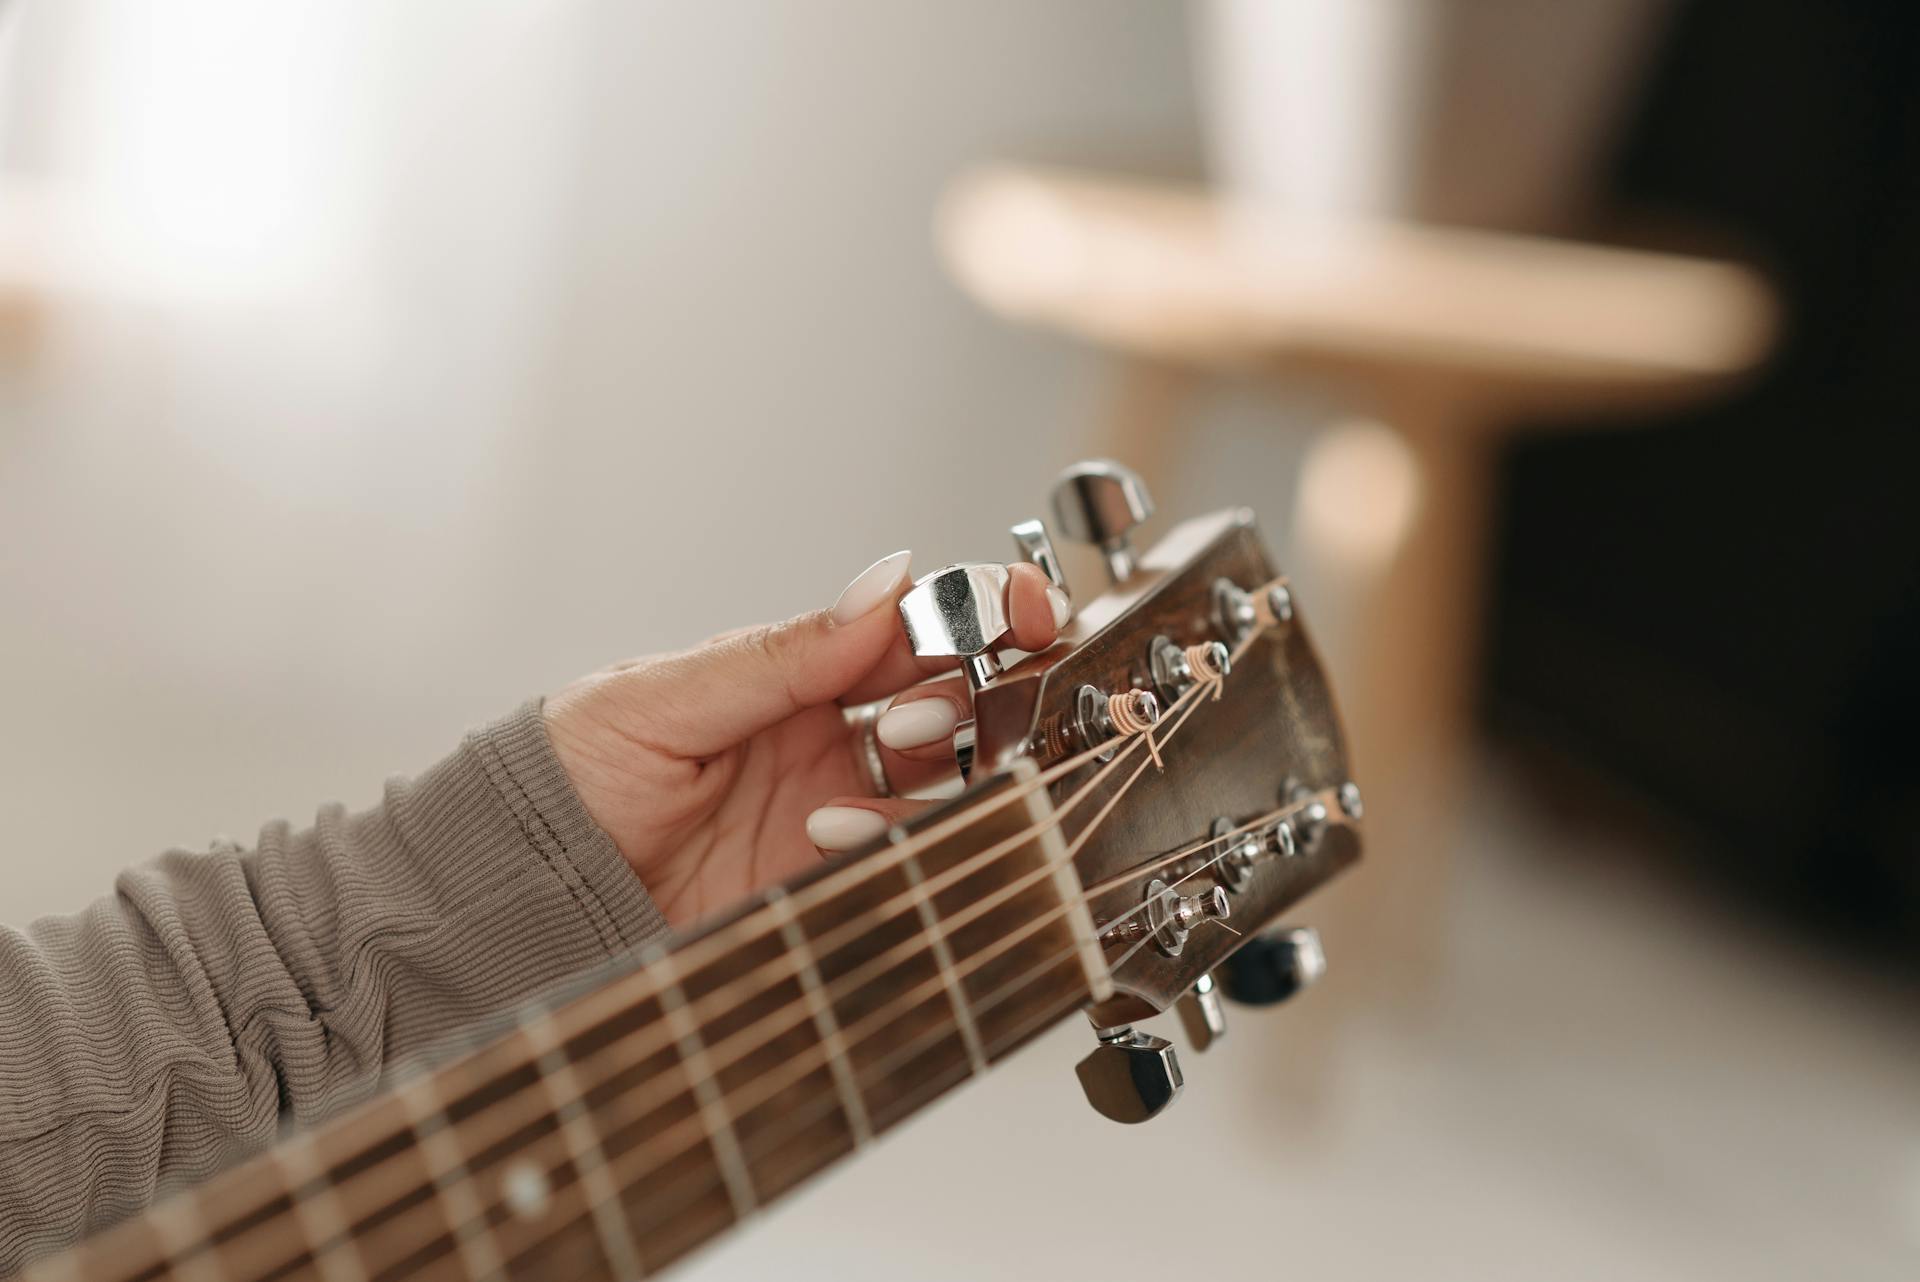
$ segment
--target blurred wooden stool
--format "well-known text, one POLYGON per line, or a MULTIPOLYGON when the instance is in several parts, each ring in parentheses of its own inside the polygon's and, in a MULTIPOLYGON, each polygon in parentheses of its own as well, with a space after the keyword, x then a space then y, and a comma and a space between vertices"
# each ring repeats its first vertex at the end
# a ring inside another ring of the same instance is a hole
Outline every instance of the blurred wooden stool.
POLYGON ((1313 225, 1197 191, 1058 172, 1001 168, 967 177, 950 192, 939 229, 949 268, 975 298, 1006 317, 1071 332, 1123 354, 1118 402, 1105 430, 1104 450, 1157 483, 1183 467, 1206 467, 1206 443, 1178 422, 1191 381, 1208 370, 1253 370, 1328 393, 1348 411, 1314 440, 1303 468, 1285 563, 1341 695, 1353 761, 1366 798, 1369 858, 1346 885, 1308 906, 1340 968, 1359 968, 1394 995, 1419 991, 1443 912, 1446 861, 1468 732, 1488 538, 1495 442, 1508 429, 1603 411, 1637 414, 1721 392, 1759 363, 1775 329, 1772 295, 1752 271, 1727 263, 1501 234, 1390 223, 1313 225))
POLYGON ((0 184, 0 374, 25 365, 37 350, 46 320, 49 293, 48 276, 49 203, 38 189, 14 180, 0 184))

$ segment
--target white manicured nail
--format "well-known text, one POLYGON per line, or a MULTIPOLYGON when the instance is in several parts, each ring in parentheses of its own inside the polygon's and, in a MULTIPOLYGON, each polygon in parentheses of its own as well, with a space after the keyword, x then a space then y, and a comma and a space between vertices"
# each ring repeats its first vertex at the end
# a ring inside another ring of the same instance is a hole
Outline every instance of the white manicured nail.
POLYGON ((906 578, 911 559, 911 551, 902 550, 876 561, 844 588, 832 609, 831 616, 835 624, 847 624, 865 615, 891 596, 906 578))
POLYGON ((958 713, 953 703, 945 697, 927 697, 906 702, 887 709, 876 721, 875 730, 879 743, 897 751, 920 747, 951 738, 958 721, 958 713))
POLYGON ((886 816, 874 811, 857 807, 827 806, 815 810, 808 817, 806 823, 807 834, 815 846, 823 850, 840 851, 852 849, 885 833, 891 824, 886 816))
POLYGON ((1045 590, 1056 630, 1064 628, 1071 618, 1072 610, 1070 599, 1064 591, 1058 587, 1050 584, 1045 590))

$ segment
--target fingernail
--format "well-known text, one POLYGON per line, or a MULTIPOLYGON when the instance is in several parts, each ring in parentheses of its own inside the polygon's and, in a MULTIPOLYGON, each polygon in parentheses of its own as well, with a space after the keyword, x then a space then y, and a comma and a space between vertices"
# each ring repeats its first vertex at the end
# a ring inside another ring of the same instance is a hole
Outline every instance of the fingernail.
POLYGON ((891 826, 887 817, 875 811, 857 807, 829 806, 816 809, 807 817, 806 828, 809 839, 820 849, 832 851, 848 850, 880 836, 891 826))
POLYGON ((1072 610, 1070 599, 1064 591, 1056 586, 1049 584, 1045 590, 1056 630, 1064 628, 1071 618, 1072 610))
POLYGON ((893 750, 903 750, 931 744, 951 737, 958 723, 958 713, 953 703, 945 697, 925 697, 897 705, 886 710, 876 721, 875 730, 880 743, 893 750))
POLYGON ((865 615, 891 596, 905 579, 911 561, 911 551, 903 550, 876 561, 844 588, 830 612, 835 624, 846 624, 865 615))

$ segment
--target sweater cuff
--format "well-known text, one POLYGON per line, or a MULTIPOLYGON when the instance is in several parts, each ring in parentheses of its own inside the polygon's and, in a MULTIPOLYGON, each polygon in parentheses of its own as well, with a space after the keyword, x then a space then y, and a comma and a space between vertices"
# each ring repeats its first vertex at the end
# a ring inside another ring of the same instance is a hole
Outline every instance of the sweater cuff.
POLYGON ((481 762, 490 784, 518 821, 523 832, 581 902, 610 959, 624 957, 670 934, 666 919, 614 843, 585 810, 551 744, 542 715, 542 700, 534 699, 498 721, 470 733, 465 745, 481 762))

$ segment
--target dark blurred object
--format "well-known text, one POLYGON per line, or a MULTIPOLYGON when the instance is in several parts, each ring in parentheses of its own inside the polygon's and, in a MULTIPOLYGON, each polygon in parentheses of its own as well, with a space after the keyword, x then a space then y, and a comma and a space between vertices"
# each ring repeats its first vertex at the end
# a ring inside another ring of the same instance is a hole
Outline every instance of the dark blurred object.
POLYGON ((1682 8, 1617 155, 1610 202, 1618 210, 1732 231, 1772 270, 1784 297, 1788 330, 1776 361, 1746 394, 1636 430, 1520 438, 1509 454, 1488 683, 1495 722, 1600 764, 1700 831, 1702 859, 1732 887, 1754 892, 1864 944, 1920 960, 1920 399, 1914 373, 1920 330, 1920 14, 1911 4, 1701 0, 1682 8))

